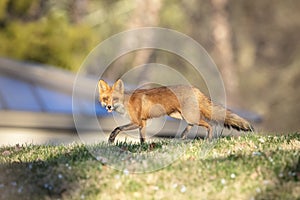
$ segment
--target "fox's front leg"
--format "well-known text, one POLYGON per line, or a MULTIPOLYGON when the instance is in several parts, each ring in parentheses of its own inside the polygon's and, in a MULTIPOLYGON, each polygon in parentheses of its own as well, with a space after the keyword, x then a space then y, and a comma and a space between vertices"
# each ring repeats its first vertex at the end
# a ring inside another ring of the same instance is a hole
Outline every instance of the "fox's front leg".
POLYGON ((109 137, 109 142, 112 143, 114 142, 116 136, 122 131, 126 131, 136 129, 141 127, 135 124, 131 123, 126 125, 120 126, 114 129, 111 133, 109 137))
POLYGON ((143 144, 144 143, 146 139, 145 140, 146 134, 146 120, 142 120, 141 126, 139 127, 140 139, 140 143, 143 144))

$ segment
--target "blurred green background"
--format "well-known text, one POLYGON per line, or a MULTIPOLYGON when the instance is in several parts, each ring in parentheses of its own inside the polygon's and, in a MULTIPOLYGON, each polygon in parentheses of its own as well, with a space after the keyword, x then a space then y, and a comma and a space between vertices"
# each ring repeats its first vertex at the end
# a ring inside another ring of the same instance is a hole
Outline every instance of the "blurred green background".
MULTIPOLYGON (((222 73, 226 87, 229 106, 246 109, 262 115, 264 121, 258 128, 271 132, 284 132, 299 131, 300 125, 300 41, 299 37, 300 27, 300 1, 294 0, 256 0, 252 1, 242 0, 209 0, 164 0, 143 1, 107 0, 0 0, 0 56, 21 60, 48 64, 76 72, 87 55, 97 44, 115 34, 133 28, 148 26, 157 26, 177 30, 193 38, 205 48, 216 63, 222 73)), ((157 62, 173 66, 185 67, 189 64, 177 57, 164 52, 150 51, 144 51, 144 60, 136 60, 138 53, 127 55, 123 60, 124 70, 141 63, 150 62, 157 62)), ((109 69, 111 74, 123 73, 113 66, 109 69)))

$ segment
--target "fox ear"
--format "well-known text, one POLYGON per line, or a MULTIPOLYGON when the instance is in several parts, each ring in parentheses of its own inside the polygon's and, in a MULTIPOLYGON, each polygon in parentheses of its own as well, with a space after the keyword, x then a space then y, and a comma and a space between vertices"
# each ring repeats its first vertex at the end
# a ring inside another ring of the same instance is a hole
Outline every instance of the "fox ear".
POLYGON ((112 85, 113 90, 117 91, 121 93, 124 93, 124 85, 122 80, 120 78, 119 80, 115 82, 113 86, 112 85))
POLYGON ((105 81, 101 80, 99 80, 98 84, 98 88, 100 93, 104 91, 109 90, 110 87, 109 86, 105 81))

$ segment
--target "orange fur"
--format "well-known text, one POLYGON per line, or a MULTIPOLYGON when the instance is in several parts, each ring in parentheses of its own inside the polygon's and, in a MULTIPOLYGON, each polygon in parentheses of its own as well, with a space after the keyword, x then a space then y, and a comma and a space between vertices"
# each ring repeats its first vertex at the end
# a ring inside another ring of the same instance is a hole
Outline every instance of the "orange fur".
POLYGON ((188 125, 181 135, 184 139, 193 125, 204 126, 208 131, 208 135, 209 139, 212 139, 212 128, 209 122, 213 122, 222 123, 227 128, 231 127, 237 130, 249 131, 253 131, 253 128, 249 122, 221 106, 213 104, 200 90, 194 87, 182 85, 165 87, 161 87, 149 89, 139 89, 128 93, 124 91, 124 83, 120 80, 116 81, 111 88, 105 81, 100 80, 98 84, 99 92, 99 100, 101 103, 109 112, 116 111, 123 114, 128 114, 128 115, 132 123, 115 128, 110 135, 109 141, 113 142, 116 136, 122 131, 137 129, 140 129, 140 138, 141 142, 145 142, 145 128, 147 119, 168 115, 173 118, 182 119, 186 121, 188 125))

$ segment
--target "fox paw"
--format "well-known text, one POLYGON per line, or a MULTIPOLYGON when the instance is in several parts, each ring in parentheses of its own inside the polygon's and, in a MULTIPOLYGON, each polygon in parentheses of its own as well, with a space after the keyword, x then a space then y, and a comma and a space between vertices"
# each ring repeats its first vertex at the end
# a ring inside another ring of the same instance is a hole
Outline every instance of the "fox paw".
POLYGON ((110 143, 114 143, 115 138, 109 138, 108 141, 110 143))

